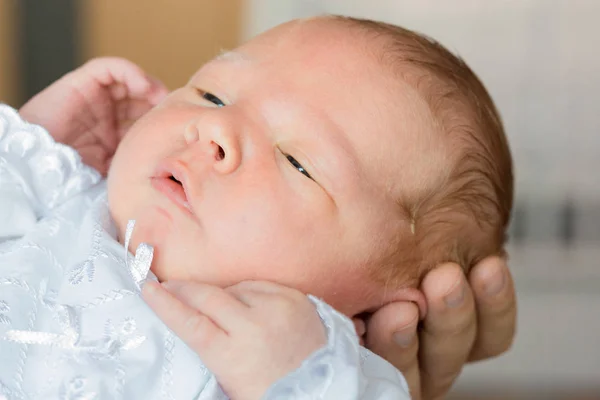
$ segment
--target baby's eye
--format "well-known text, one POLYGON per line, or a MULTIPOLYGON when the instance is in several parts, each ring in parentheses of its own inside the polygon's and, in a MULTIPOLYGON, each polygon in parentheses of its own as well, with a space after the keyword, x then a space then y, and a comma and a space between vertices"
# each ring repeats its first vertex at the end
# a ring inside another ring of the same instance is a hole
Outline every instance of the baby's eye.
POLYGON ((199 90, 203 98, 219 107, 222 107, 226 105, 223 101, 211 93, 199 90))
POLYGON ((310 179, 313 180, 313 179, 310 175, 305 169, 294 157, 290 155, 286 155, 287 160, 300 172, 310 179))

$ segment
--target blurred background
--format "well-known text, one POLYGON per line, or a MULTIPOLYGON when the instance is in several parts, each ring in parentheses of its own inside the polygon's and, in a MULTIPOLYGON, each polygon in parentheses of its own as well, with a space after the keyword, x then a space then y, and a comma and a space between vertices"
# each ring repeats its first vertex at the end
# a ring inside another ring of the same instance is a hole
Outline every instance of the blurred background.
POLYGON ((466 367, 450 398, 456 399, 600 399, 600 100, 600 54, 597 47, 600 39, 600 1, 594 0, 368 0, 174 0, 0 0, 0 101, 17 106, 63 74, 96 55, 114 55, 130 58, 173 88, 183 85, 194 71, 222 49, 231 48, 254 35, 292 18, 329 13, 337 13, 383 20, 429 34, 463 57, 487 85, 503 116, 515 160, 517 189, 509 252, 519 298, 519 330, 513 349, 502 357, 466 367))

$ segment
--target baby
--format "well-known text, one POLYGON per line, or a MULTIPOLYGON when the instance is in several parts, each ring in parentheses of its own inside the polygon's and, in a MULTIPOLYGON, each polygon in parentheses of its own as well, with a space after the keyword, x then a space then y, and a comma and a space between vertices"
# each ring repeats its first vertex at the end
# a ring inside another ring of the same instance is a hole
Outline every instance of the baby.
POLYGON ((481 83, 465 64, 436 43, 404 29, 382 23, 337 17, 288 22, 205 64, 187 83, 138 120, 121 140, 104 183, 96 172, 83 166, 73 150, 54 143, 42 129, 24 123, 7 106, 0 109, 0 172, 2 212, 14 220, 3 229, 9 240, 0 245, 0 393, 8 398, 149 398, 247 399, 342 398, 390 399, 409 398, 402 376, 381 358, 360 347, 350 319, 398 300, 413 300, 426 312, 422 296, 416 288, 424 272, 443 261, 456 261, 466 269, 488 255, 501 253, 512 202, 512 166, 507 142, 495 107, 481 83), (174 300, 195 300, 197 337, 175 337, 140 298, 141 288, 147 278, 146 300, 168 326, 172 314, 185 313, 174 300), (180 281, 195 282, 194 293, 177 285, 180 281), (150 281, 155 277, 171 294, 150 281), (125 257, 122 245, 136 254, 125 257))

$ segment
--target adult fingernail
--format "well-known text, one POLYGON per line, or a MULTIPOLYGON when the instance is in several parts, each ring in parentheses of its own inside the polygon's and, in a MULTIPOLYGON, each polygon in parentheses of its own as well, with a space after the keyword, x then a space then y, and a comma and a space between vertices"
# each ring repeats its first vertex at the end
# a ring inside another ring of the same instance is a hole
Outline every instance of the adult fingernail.
POLYGON ((489 297, 494 296, 501 292, 505 285, 506 281, 506 276, 504 272, 501 268, 497 268, 491 275, 487 281, 484 287, 485 292, 489 297))
POLYGON ((405 348, 410 346, 412 343, 414 339, 415 335, 415 331, 411 329, 407 329, 407 330, 394 333, 393 336, 394 341, 401 347, 405 348))
POLYGON ((461 280, 458 284, 454 286, 451 290, 444 298, 445 303, 448 307, 455 308, 459 306, 464 302, 466 289, 464 282, 461 280))

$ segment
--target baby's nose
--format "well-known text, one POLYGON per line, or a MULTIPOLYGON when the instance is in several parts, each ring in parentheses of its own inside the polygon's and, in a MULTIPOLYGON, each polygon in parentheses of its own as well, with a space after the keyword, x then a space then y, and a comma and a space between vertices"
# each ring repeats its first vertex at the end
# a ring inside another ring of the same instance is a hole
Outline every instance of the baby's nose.
POLYGON ((194 124, 187 127, 184 134, 185 140, 188 145, 195 147, 195 151, 200 151, 211 164, 213 169, 218 172, 224 174, 229 174, 237 169, 241 161, 240 146, 237 138, 231 130, 223 126, 200 126, 194 124))

